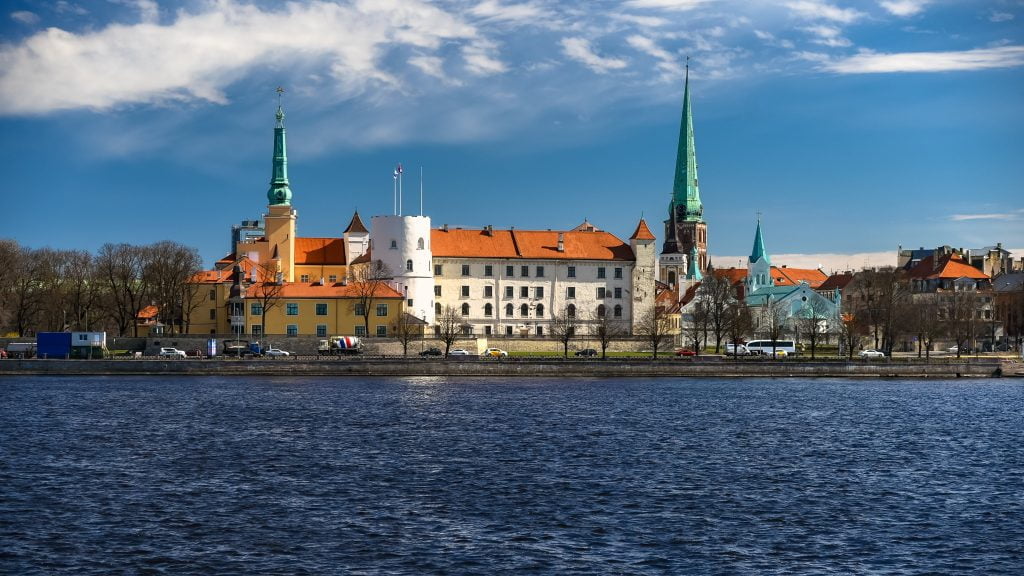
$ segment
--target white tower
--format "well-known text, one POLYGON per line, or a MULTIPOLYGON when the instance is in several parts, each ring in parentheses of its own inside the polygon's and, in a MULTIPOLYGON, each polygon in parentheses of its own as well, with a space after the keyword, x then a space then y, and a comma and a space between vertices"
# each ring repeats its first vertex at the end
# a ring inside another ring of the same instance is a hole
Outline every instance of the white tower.
POLYGON ((370 237, 372 259, 383 261, 393 273, 393 279, 389 284, 396 290, 405 295, 405 311, 433 325, 435 320, 434 307, 434 280, 432 262, 430 217, 424 216, 409 216, 387 215, 372 217, 370 237))

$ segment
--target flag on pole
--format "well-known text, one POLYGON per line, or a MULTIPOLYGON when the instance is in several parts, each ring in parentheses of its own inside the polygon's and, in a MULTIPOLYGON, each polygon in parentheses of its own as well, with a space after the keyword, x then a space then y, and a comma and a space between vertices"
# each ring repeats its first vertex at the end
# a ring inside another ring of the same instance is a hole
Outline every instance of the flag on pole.
POLYGON ((396 180, 397 180, 398 176, 399 173, 397 169, 393 171, 393 179, 396 180))
POLYGON ((399 175, 403 173, 402 165, 400 163, 397 165, 396 172, 395 170, 396 175, 399 175))

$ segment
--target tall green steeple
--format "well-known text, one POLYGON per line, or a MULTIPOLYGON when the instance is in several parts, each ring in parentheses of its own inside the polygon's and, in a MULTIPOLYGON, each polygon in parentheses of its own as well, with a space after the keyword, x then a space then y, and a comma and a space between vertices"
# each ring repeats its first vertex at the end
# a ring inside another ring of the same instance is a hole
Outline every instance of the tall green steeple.
POLYGON ((754 263, 763 257, 766 263, 770 264, 770 258, 764 247, 764 243, 760 226, 760 219, 758 218, 753 248, 749 260, 750 263, 754 263))
POLYGON ((280 96, 283 92, 283 88, 278 88, 279 104, 276 113, 276 123, 274 133, 274 150, 271 182, 267 194, 269 205, 289 205, 292 195, 289 185, 287 174, 287 164, 286 143, 284 123, 284 113, 280 103, 280 96))
POLYGON ((682 221, 702 221, 703 208, 700 198, 697 173, 697 167, 691 105, 688 81, 688 65, 687 63, 682 116, 678 144, 672 202, 670 211, 679 214, 682 221), (684 207, 684 210, 679 210, 675 207, 684 207))

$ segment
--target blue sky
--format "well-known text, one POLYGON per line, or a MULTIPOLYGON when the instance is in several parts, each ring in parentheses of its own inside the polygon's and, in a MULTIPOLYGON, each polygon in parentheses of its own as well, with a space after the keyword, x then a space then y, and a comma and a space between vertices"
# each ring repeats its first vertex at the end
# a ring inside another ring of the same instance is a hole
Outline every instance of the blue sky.
POLYGON ((643 214, 659 239, 671 192, 685 58, 688 54, 701 189, 714 263, 725 267, 750 250, 757 211, 762 213, 768 251, 825 260, 828 267, 861 266, 876 252, 893 253, 898 245, 977 247, 998 243, 1024 248, 1024 0, 764 1, 705 0, 527 1, 499 0, 296 2, 110 0, 89 2, 14 0, 0 19, 0 147, 8 203, 0 214, 0 235, 34 247, 95 249, 105 242, 147 243, 168 238, 197 247, 208 264, 228 251, 230 226, 265 211, 277 85, 284 86, 290 177, 301 236, 339 236, 356 208, 366 217, 393 212, 392 170, 398 161, 405 165, 404 213, 418 212, 418 171, 424 167, 425 211, 436 225, 566 230, 585 219, 626 239, 643 214))

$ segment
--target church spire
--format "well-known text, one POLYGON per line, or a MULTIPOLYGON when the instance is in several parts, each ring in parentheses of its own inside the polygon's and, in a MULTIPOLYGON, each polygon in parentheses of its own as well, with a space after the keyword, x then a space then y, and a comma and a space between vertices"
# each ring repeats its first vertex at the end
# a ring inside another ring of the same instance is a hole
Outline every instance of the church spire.
POLYGON ((284 113, 281 104, 281 95, 285 92, 281 86, 277 88, 279 103, 276 113, 276 123, 274 133, 274 150, 271 182, 267 194, 269 205, 289 205, 292 195, 289 185, 287 174, 287 164, 286 143, 284 123, 284 113))
POLYGON ((691 103, 688 79, 688 63, 687 61, 684 91, 683 107, 678 144, 672 204, 673 212, 677 211, 679 207, 684 207, 682 214, 682 221, 701 221, 703 209, 699 192, 691 103))
POLYGON ((700 269, 699 262, 699 258, 696 247, 694 245, 691 249, 688 260, 687 279, 697 281, 703 281, 703 275, 700 269))
POLYGON ((770 258, 764 247, 764 243, 760 226, 760 217, 758 217, 757 225, 752 253, 749 258, 749 263, 754 263, 763 258, 765 262, 770 264, 770 258))

